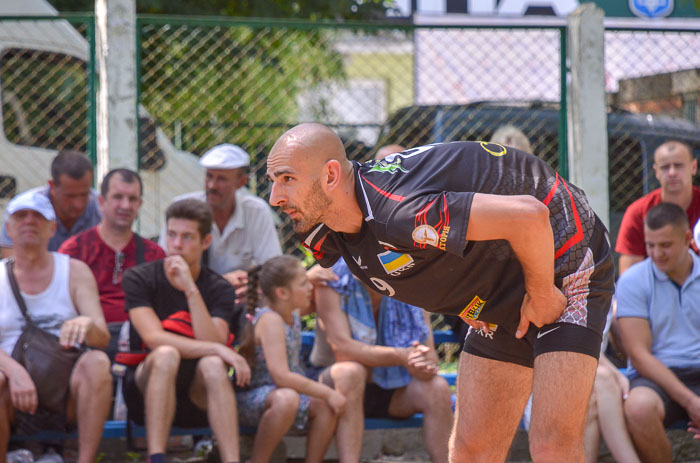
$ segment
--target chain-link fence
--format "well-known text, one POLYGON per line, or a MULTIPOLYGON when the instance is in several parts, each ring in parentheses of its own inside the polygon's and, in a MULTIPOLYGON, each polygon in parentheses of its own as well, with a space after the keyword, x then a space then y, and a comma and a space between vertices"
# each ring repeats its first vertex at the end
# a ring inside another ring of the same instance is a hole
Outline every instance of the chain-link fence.
MULTIPOLYGON (((557 168, 559 156, 559 105, 562 31, 558 29, 463 29, 374 26, 333 26, 303 23, 267 23, 232 21, 197 22, 141 18, 141 102, 178 149, 199 155, 217 143, 237 143, 252 153, 251 190, 262 198, 269 195, 265 164, 266 153, 283 131, 301 121, 317 121, 332 126, 340 134, 352 159, 368 159, 380 145, 392 143, 413 146, 436 141, 490 139, 498 127, 509 124, 526 133, 527 142, 533 151, 557 168)), ((290 250, 297 246, 287 217, 281 216, 283 248, 290 250)), ((181 182, 179 178, 169 176, 167 182, 181 182)), ((192 171, 182 171, 182 176, 192 176, 192 171)))
POLYGON ((606 30, 605 45, 606 90, 613 108, 608 120, 610 203, 612 236, 616 236, 619 223, 626 208, 630 203, 659 186, 653 171, 653 152, 660 144, 669 139, 678 139, 687 143, 693 148, 695 157, 700 157, 700 120, 697 115, 700 91, 700 33, 688 31, 617 30, 606 30))
POLYGON ((0 138, 0 212, 4 211, 7 202, 14 194, 47 183, 50 163, 57 150, 70 149, 94 153, 94 87, 95 77, 89 38, 93 37, 93 18, 89 16, 75 16, 68 19, 42 18, 31 20, 0 20, 0 70, 3 134, 0 138))
MULTIPOLYGON (((203 188, 203 175, 196 158, 218 142, 238 143, 252 154, 250 191, 266 199, 268 193, 264 161, 270 146, 283 131, 299 122, 315 120, 336 128, 353 159, 368 159, 381 145, 392 143, 413 146, 437 141, 491 139, 498 128, 509 124, 522 132, 532 151, 566 174, 565 127, 565 107, 562 103, 562 65, 566 60, 564 28, 437 27, 402 25, 332 25, 323 23, 213 19, 187 20, 163 17, 139 17, 137 26, 140 114, 140 168, 146 181, 145 200, 140 226, 146 236, 154 236, 159 230, 162 212, 174 194, 203 188)), ((92 16, 30 20, 0 20, 0 71, 4 137, 0 137, 0 208, 12 194, 45 183, 52 158, 61 147, 82 150, 94 155, 95 76, 91 50, 94 22, 92 16)), ((606 32, 606 83, 611 109, 609 121, 611 219, 613 236, 626 205, 657 186, 653 171, 653 151, 663 139, 676 138, 689 142, 700 156, 698 118, 700 35, 697 31, 615 30, 606 32)), ((280 217, 282 242, 287 251, 297 248, 287 217, 280 217)))

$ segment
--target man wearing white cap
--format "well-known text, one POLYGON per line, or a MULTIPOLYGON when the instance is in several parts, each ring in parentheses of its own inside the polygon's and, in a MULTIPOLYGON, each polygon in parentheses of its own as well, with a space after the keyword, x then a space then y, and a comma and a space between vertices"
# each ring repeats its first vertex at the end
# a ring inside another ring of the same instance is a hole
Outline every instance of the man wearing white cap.
POLYGON ((5 461, 10 430, 41 428, 63 429, 66 423, 77 423, 79 448, 78 463, 94 462, 97 453, 104 423, 109 412, 112 393, 112 383, 109 361, 105 353, 98 350, 88 351, 79 356, 71 372, 64 412, 60 414, 45 408, 34 381, 22 364, 15 360, 11 355, 26 323, 18 302, 10 285, 9 275, 14 274, 20 294, 26 305, 29 318, 40 328, 55 335, 64 349, 85 344, 91 347, 106 348, 109 336, 99 300, 96 283, 92 273, 86 264, 69 256, 48 251, 48 244, 56 229, 56 215, 48 197, 39 192, 29 191, 15 197, 8 205, 6 219, 7 232, 14 244, 14 264, 10 266, 11 259, 0 261, 0 386, 0 461, 5 461))
MULTIPOLYGON (((205 191, 190 193, 176 197, 173 201, 188 198, 195 198, 207 202, 211 209, 214 221, 211 232, 212 243, 205 258, 208 267, 227 278, 237 288, 246 281, 247 276, 246 271, 254 264, 261 264, 270 258, 282 254, 281 249, 271 210, 264 200, 240 190, 248 181, 247 169, 250 164, 250 157, 246 151, 234 144, 221 144, 212 148, 201 157, 200 164, 206 168, 205 191)), ((159 241, 160 247, 165 247, 165 230, 162 229, 159 241)))

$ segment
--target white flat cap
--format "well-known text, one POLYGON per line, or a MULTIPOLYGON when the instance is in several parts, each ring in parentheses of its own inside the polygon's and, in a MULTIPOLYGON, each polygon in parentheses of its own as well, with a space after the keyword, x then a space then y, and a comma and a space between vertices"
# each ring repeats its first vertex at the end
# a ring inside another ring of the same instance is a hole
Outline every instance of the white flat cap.
POLYGON ((37 191, 30 190, 16 196, 9 202, 6 213, 8 217, 22 210, 32 210, 38 212, 46 219, 50 221, 55 221, 56 219, 54 209, 48 197, 37 191))
POLYGON ((222 144, 214 147, 207 151, 200 159, 200 165, 208 169, 234 169, 242 167, 246 167, 250 165, 250 157, 248 153, 239 146, 232 144, 222 144))

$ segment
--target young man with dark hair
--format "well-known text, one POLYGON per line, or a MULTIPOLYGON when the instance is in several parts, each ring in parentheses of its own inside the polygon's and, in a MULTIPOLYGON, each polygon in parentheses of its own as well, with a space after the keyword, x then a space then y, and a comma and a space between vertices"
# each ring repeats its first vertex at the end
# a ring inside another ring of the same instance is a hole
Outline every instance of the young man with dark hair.
POLYGON ((166 211, 168 257, 129 269, 124 275, 123 284, 131 325, 130 336, 131 350, 138 351, 146 347, 149 353, 141 363, 127 372, 125 383, 125 397, 131 418, 146 425, 147 443, 150 463, 163 463, 169 429, 173 423, 182 426, 205 426, 208 422, 218 440, 222 462, 239 462, 239 441, 235 395, 228 376, 229 366, 233 367, 237 386, 243 386, 250 381, 250 369, 244 359, 226 343, 230 332, 235 330, 230 321, 240 318, 234 306, 235 290, 223 277, 201 264, 202 253, 211 245, 211 213, 206 203, 191 199, 173 203, 166 211), (172 327, 173 323, 182 325, 182 320, 191 325, 191 332, 186 334, 172 327))
MULTIPOLYGON (((47 197, 40 193, 30 191, 17 196, 8 205, 7 231, 15 244, 14 273, 29 316, 40 328, 59 337, 60 347, 66 349, 83 344, 101 349, 107 346, 109 336, 100 307, 95 280, 90 270, 83 262, 55 252, 48 252, 47 244, 56 227, 54 211, 47 197)), ((56 419, 55 414, 39 408, 37 386, 23 365, 17 362, 11 355, 26 323, 10 286, 7 259, 0 262, 0 376, 0 461, 5 461, 8 440, 12 426, 36 419, 40 428, 52 423, 60 423, 63 417, 67 423, 77 423, 79 450, 77 463, 90 463, 95 461, 112 398, 112 382, 107 355, 99 350, 90 350, 80 355, 72 370, 64 416, 56 419)))
POLYGON ((670 462, 672 456, 670 443, 665 432, 665 427, 679 420, 690 421, 693 428, 700 428, 700 258, 689 249, 692 238, 686 212, 676 204, 662 203, 648 210, 645 218, 644 237, 648 258, 630 267, 620 278, 617 285, 617 314, 621 338, 629 358, 630 392, 624 403, 626 420, 636 448, 643 461, 670 462))
MULTIPOLYGON (((71 236, 77 234, 94 226, 101 220, 101 215, 97 201, 97 192, 91 188, 93 181, 93 167, 88 157, 84 154, 77 151, 61 150, 52 161, 51 170, 51 178, 45 186, 35 188, 29 191, 36 191, 49 198, 55 211, 57 228, 55 233, 49 241, 48 246, 49 251, 56 251, 65 240, 71 236)), ((0 253, 3 258, 12 255, 13 242, 7 233, 4 224, 0 236, 0 253)))
POLYGON ((111 334, 110 345, 107 351, 111 357, 116 353, 119 331, 122 323, 129 318, 124 306, 124 294, 121 284, 123 274, 125 270, 139 264, 165 258, 165 253, 155 242, 143 238, 132 231, 132 226, 137 217, 142 201, 142 181, 137 173, 128 169, 113 169, 104 177, 101 187, 101 194, 98 199, 102 214, 102 219, 99 224, 81 233, 71 237, 62 244, 58 251, 83 261, 90 267, 97 281, 101 305, 111 334))

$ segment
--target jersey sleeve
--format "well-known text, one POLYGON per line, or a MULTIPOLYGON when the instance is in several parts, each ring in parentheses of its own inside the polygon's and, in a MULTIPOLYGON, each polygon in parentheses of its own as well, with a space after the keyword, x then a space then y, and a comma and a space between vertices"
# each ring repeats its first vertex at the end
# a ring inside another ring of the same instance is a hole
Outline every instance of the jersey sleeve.
POLYGON ((310 251, 315 259, 322 267, 329 268, 335 264, 342 255, 335 240, 335 233, 328 227, 324 224, 319 224, 313 228, 310 232, 304 235, 298 235, 303 246, 310 251))
POLYGON ((619 254, 630 255, 646 256, 646 250, 645 248, 642 209, 635 204, 631 204, 627 209, 624 214, 620 227, 617 238, 615 249, 619 254))
POLYGON ((458 256, 463 257, 466 244, 466 234, 470 210, 475 192, 449 192, 443 192, 413 195, 405 198, 393 210, 386 223, 386 229, 396 244, 405 247, 425 248, 431 246, 458 256))
POLYGON ((122 280, 122 288, 124 292, 125 300, 125 310, 127 311, 137 307, 149 307, 154 308, 154 302, 152 297, 155 293, 153 286, 155 282, 147 278, 144 269, 151 269, 150 266, 145 267, 141 265, 128 269, 124 274, 122 280))
POLYGON ((619 279, 616 290, 617 306, 617 318, 633 317, 649 319, 649 300, 648 287, 644 284, 642 276, 646 268, 646 263, 640 263, 627 270, 619 279))

